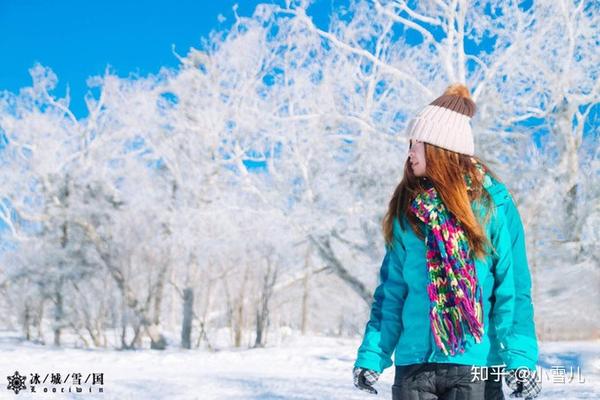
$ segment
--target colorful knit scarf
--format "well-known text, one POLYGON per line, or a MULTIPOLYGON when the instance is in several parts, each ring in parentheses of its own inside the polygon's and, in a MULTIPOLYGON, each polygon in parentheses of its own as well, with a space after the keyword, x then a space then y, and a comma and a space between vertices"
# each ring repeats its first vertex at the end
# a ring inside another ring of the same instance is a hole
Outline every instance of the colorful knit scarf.
MULTIPOLYGON (((426 225, 426 259, 429 281, 427 288, 430 300, 430 324, 436 344, 446 356, 465 352, 466 333, 470 333, 478 344, 484 332, 482 297, 481 288, 477 280, 475 264, 469 253, 469 244, 465 233, 459 221, 448 210, 433 186, 415 197, 409 209, 426 225)), ((472 159, 480 174, 484 175, 484 187, 491 183, 489 175, 485 174, 482 165, 472 159)), ((471 191, 471 180, 465 177, 467 188, 471 191)))

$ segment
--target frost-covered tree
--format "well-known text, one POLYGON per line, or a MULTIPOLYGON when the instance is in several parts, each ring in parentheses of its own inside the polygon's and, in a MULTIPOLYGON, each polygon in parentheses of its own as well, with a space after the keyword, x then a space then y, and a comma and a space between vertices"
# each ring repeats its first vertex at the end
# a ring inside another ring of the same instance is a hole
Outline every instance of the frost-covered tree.
POLYGON ((600 219, 598 179, 598 126, 599 98, 597 53, 599 5, 592 1, 572 1, 521 3, 514 1, 444 1, 356 0, 335 8, 327 28, 317 26, 307 14, 308 1, 288 1, 284 5, 260 4, 252 16, 236 16, 229 29, 214 34, 179 58, 180 66, 145 77, 117 77, 109 71, 88 81, 93 90, 86 98, 90 115, 78 121, 69 110, 69 99, 51 95, 57 79, 46 67, 33 67, 33 87, 0 95, 1 162, 0 219, 3 223, 3 258, 10 267, 2 271, 3 302, 17 305, 20 292, 28 299, 12 318, 27 327, 40 325, 44 303, 53 304, 53 329, 74 329, 81 341, 98 346, 106 342, 106 330, 117 330, 121 348, 140 346, 147 335, 153 348, 164 348, 172 337, 187 349, 206 343, 212 348, 220 328, 227 328, 233 345, 263 345, 277 323, 332 333, 358 332, 362 319, 349 312, 349 298, 368 306, 383 251, 380 223, 394 188, 401 178, 408 147, 403 133, 409 118, 453 82, 466 83, 479 107, 473 122, 477 153, 506 181, 517 202, 524 221, 541 330, 550 335, 574 335, 548 328, 576 305, 581 311, 570 326, 589 336, 599 310, 578 302, 564 277, 595 287, 600 274, 597 226, 600 219), (557 297, 568 307, 556 307, 547 299, 557 297), (65 305, 64 299, 73 296, 82 301, 65 305))

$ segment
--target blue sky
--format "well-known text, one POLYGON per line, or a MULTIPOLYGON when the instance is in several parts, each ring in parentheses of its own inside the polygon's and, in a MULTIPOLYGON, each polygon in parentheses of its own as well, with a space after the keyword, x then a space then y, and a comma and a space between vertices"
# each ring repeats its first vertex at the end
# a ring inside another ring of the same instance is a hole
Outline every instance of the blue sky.
MULTIPOLYGON (((161 66, 175 66, 179 63, 172 53, 172 44, 178 54, 185 54, 190 46, 199 47, 201 37, 207 37, 211 30, 228 28, 233 22, 232 5, 238 4, 238 14, 244 16, 251 15, 258 3, 283 3, 283 0, 258 1, 254 0, 176 0, 172 1, 150 0, 143 1, 117 0, 0 0, 0 52, 3 61, 0 65, 0 90, 18 92, 19 88, 31 85, 31 79, 28 70, 37 62, 52 69, 58 75, 59 83, 56 94, 62 96, 69 85, 71 96, 71 107, 77 117, 84 117, 87 113, 83 98, 87 91, 86 80, 89 76, 102 75, 108 64, 120 76, 126 76, 133 72, 142 75, 158 72, 161 66), (218 15, 225 16, 224 22, 219 22, 218 15)), ((339 0, 317 0, 309 9, 309 13, 318 25, 326 28, 332 4, 339 0)))

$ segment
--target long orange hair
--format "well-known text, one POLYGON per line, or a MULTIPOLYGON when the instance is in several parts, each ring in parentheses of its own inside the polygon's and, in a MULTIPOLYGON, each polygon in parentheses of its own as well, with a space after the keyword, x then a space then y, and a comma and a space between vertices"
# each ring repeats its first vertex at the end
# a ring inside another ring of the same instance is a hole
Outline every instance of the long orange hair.
POLYGON ((447 208, 460 222, 466 234, 471 250, 476 258, 484 257, 490 244, 483 227, 490 215, 491 196, 483 187, 483 181, 475 166, 472 162, 471 157, 480 162, 486 172, 495 179, 500 180, 480 158, 447 150, 428 143, 424 143, 426 162, 426 177, 416 177, 413 172, 408 159, 405 161, 403 178, 397 186, 389 203, 388 209, 382 224, 384 236, 386 243, 392 243, 393 233, 393 219, 398 217, 402 228, 407 229, 401 216, 406 216, 412 228, 419 238, 425 240, 420 228, 422 223, 409 209, 410 204, 417 194, 425 190, 428 184, 433 184, 447 208), (476 201, 483 205, 485 210, 483 220, 478 220, 471 206, 471 201, 476 201), (471 178, 472 190, 468 192, 464 177, 467 175, 471 178))

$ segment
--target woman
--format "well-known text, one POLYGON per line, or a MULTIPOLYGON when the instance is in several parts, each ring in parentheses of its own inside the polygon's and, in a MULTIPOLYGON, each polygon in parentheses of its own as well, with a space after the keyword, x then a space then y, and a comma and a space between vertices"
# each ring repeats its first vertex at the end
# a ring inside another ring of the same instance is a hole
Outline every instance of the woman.
POLYGON ((444 94, 425 107, 409 124, 410 147, 403 178, 395 190, 383 223, 386 252, 380 271, 380 283, 375 292, 369 319, 353 370, 355 387, 377 394, 373 386, 384 369, 392 365, 391 355, 394 351, 395 378, 392 390, 394 400, 451 399, 503 399, 501 375, 512 390, 511 397, 535 398, 542 388, 535 372, 538 354, 530 292, 531 284, 525 251, 524 235, 518 212, 507 189, 482 161, 473 156, 474 144, 470 123, 476 108, 465 85, 457 84, 448 87, 444 94))

